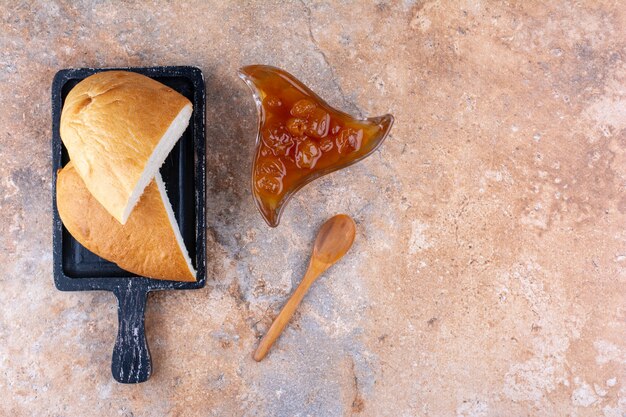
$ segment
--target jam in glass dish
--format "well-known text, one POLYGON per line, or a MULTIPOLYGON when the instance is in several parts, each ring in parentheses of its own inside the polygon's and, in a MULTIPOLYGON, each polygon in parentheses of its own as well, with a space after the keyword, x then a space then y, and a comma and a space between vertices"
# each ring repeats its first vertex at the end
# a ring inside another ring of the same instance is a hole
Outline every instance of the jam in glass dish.
POLYGON ((252 192, 257 206, 266 222, 272 227, 277 226, 286 203, 302 187, 315 179, 358 162, 373 153, 381 144, 391 129, 394 119, 391 114, 364 119, 359 119, 334 109, 301 82, 285 71, 274 67, 262 65, 253 65, 241 68, 238 73, 252 91, 258 112, 259 122, 252 173, 252 192))

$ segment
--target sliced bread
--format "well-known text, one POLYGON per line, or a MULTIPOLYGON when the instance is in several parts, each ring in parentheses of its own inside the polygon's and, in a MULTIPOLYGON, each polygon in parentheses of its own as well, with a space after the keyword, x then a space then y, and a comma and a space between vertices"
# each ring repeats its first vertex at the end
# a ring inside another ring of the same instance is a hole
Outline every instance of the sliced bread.
POLYGON ((192 113, 192 104, 187 98, 168 87, 148 77, 133 72, 119 71, 105 71, 90 76, 78 83, 67 95, 62 111, 60 127, 61 138, 77 171, 91 194, 120 224, 125 224, 147 185, 152 181, 165 159, 187 127, 192 113))
POLYGON ((130 215, 127 222, 123 225, 113 218, 91 194, 76 170, 75 164, 71 160, 57 175, 57 207, 64 225, 73 237, 90 251, 105 259, 115 263, 123 269, 139 275, 157 279, 184 281, 196 281, 196 275, 179 229, 159 171, 146 188, 140 201, 130 215))

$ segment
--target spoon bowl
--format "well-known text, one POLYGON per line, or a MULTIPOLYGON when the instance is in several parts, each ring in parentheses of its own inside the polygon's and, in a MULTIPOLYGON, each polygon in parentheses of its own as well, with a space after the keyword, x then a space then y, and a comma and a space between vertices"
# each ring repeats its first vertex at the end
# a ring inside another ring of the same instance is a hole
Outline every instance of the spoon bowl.
POLYGON ((354 241, 356 233, 356 224, 352 218, 344 214, 339 214, 326 221, 319 231, 315 241, 312 258, 320 262, 331 265, 335 263, 345 255, 352 245, 354 241))

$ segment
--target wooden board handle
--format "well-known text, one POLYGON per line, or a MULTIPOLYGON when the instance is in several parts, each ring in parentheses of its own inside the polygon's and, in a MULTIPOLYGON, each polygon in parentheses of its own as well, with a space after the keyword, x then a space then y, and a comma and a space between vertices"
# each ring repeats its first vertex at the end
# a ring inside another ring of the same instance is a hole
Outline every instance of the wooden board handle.
POLYGON ((118 319, 119 323, 117 339, 114 346, 111 369, 114 379, 121 383, 140 383, 148 380, 152 370, 150 354, 145 335, 144 323, 147 294, 147 290, 129 287, 121 288, 114 292, 118 300, 118 319))

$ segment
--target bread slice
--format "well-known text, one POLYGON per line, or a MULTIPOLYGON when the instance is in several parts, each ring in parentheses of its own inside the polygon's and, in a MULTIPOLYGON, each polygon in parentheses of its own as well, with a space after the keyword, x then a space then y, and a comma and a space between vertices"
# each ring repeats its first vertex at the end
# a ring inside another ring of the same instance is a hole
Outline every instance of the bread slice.
POLYGON ((57 208, 64 225, 73 237, 89 250, 101 257, 115 263, 126 270, 139 275, 157 279, 184 281, 196 281, 196 275, 172 210, 160 173, 157 171, 155 179, 147 186, 141 199, 125 224, 121 224, 109 214, 88 190, 78 173, 72 161, 57 173, 57 208))
POLYGON ((119 71, 104 71, 86 78, 76 85, 67 96, 62 110, 60 128, 61 138, 76 168, 87 188, 109 213, 124 225, 146 187, 155 176, 163 162, 187 127, 192 113, 192 104, 187 98, 168 87, 150 78, 133 72, 119 71))

